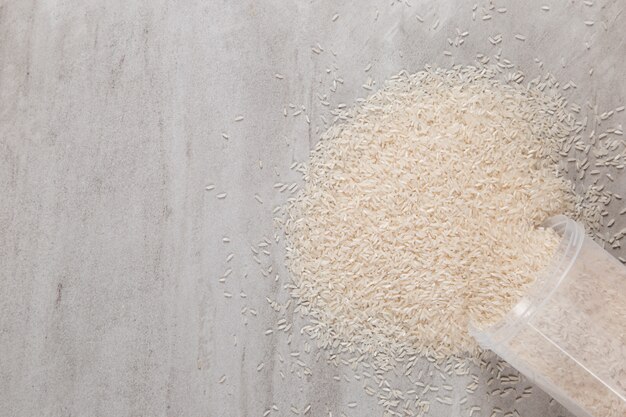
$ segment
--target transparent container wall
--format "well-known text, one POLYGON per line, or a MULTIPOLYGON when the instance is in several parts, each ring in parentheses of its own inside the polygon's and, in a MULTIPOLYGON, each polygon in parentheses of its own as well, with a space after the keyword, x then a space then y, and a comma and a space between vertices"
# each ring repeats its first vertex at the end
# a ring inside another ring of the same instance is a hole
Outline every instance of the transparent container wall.
POLYGON ((560 247, 551 264, 523 300, 499 323, 487 329, 472 328, 472 332, 482 346, 495 352, 542 388, 578 416, 626 416, 626 268, 618 261, 584 234, 582 227, 564 216, 559 216, 548 223, 563 237, 560 247))

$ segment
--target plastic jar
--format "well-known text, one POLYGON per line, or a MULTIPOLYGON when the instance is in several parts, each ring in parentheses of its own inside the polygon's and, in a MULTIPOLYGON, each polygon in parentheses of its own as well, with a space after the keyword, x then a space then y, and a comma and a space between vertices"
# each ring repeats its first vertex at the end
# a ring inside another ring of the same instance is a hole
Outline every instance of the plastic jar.
POLYGON ((548 220, 545 225, 555 230, 562 238, 556 254, 524 298, 499 322, 487 328, 480 328, 478 324, 470 325, 470 332, 483 348, 492 350, 579 417, 626 416, 626 267, 586 236, 582 226, 565 216, 557 216, 548 220))

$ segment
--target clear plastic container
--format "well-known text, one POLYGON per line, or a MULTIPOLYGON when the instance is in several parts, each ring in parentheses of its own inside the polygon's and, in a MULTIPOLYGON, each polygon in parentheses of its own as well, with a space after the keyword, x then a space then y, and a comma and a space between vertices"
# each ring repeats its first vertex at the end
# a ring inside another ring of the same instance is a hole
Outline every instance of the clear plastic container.
POLYGON ((626 267, 586 236, 582 226, 565 216, 556 216, 547 221, 545 226, 554 229, 562 238, 555 256, 524 298, 499 323, 482 329, 476 324, 470 325, 470 332, 482 347, 493 351, 517 369, 579 417, 626 417, 626 267))

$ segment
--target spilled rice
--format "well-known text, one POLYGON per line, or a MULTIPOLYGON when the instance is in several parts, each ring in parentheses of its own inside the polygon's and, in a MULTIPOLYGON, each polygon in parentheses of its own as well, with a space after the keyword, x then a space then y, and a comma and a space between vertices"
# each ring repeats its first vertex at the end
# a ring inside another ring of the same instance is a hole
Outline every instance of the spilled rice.
POLYGON ((312 151, 304 187, 288 206, 283 226, 288 240, 287 262, 295 280, 292 294, 298 300, 301 311, 313 318, 313 331, 322 347, 341 343, 356 351, 382 358, 395 358, 403 351, 440 358, 478 353, 478 348, 466 330, 469 322, 493 323, 503 316, 533 282, 537 273, 547 264, 559 241, 554 232, 537 227, 548 217, 558 214, 580 215, 571 184, 562 175, 559 152, 570 145, 575 123, 563 100, 538 87, 500 81, 493 70, 459 66, 453 70, 428 70, 413 74, 401 73, 359 106, 345 111, 312 151))

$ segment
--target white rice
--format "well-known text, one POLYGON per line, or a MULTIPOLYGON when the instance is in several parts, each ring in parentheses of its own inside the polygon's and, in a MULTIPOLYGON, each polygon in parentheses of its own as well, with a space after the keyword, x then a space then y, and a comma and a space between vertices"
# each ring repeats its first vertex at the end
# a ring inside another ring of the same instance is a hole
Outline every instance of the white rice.
POLYGON ((318 337, 320 346, 341 345, 382 358, 393 358, 405 350, 436 357, 477 353, 477 347, 467 332, 468 321, 495 322, 513 305, 552 255, 558 240, 552 232, 536 227, 553 214, 572 213, 575 203, 570 184, 558 175, 557 158, 573 129, 573 118, 565 109, 566 103, 536 87, 500 82, 492 70, 458 67, 453 70, 424 71, 414 74, 401 73, 359 106, 337 116, 342 123, 333 125, 312 152, 304 187, 287 207, 284 227, 288 240, 287 261, 294 277, 293 295, 298 299, 300 311, 312 317, 310 332, 318 337))

